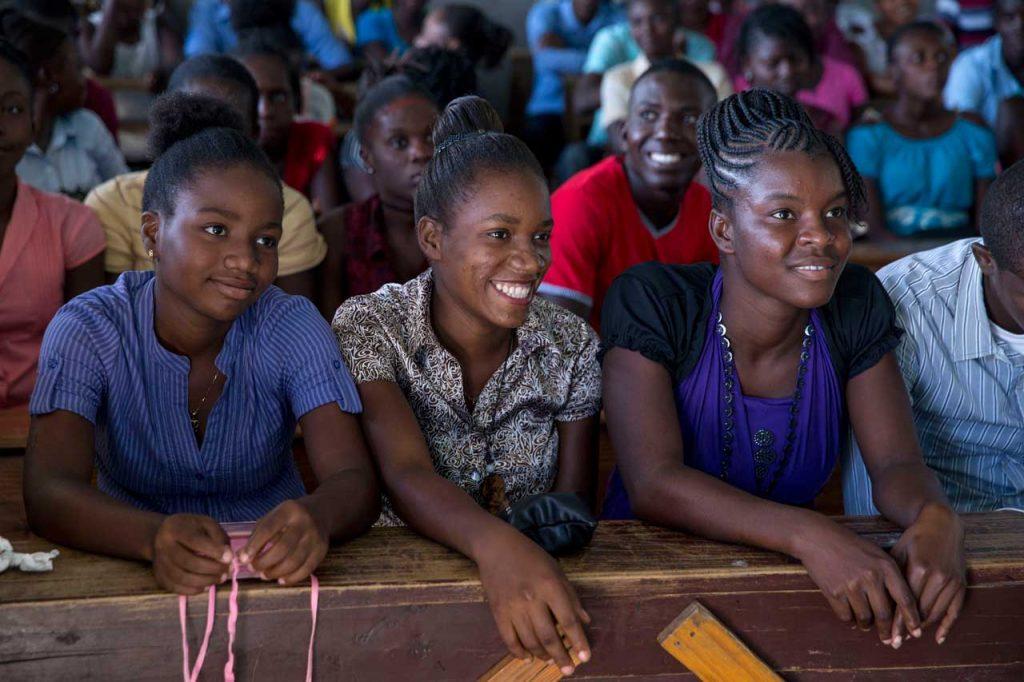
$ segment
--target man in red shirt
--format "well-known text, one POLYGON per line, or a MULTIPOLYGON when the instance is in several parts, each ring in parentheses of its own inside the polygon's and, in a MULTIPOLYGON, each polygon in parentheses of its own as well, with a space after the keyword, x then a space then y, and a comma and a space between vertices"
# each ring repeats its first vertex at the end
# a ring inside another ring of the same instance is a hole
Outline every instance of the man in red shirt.
POLYGON ((598 329, 603 298, 613 279, 633 265, 653 260, 669 263, 718 262, 717 250, 707 230, 712 201, 708 190, 693 180, 699 169, 696 136, 696 119, 716 103, 715 89, 700 70, 687 61, 675 59, 657 62, 636 81, 631 91, 628 117, 622 130, 625 156, 608 158, 572 177, 552 195, 553 232, 551 238, 552 263, 538 293, 589 320, 598 329))

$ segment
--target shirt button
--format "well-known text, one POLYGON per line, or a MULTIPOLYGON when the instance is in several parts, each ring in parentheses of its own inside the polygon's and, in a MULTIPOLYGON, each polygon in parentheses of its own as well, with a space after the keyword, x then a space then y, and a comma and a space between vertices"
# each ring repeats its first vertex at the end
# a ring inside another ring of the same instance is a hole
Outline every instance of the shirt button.
POLYGON ((53 369, 57 368, 58 364, 59 364, 57 359, 56 358, 52 358, 48 360, 47 365, 48 369, 53 369))
POLYGON ((334 359, 333 364, 335 368, 340 370, 341 366, 341 362, 339 360, 335 360, 334 359))

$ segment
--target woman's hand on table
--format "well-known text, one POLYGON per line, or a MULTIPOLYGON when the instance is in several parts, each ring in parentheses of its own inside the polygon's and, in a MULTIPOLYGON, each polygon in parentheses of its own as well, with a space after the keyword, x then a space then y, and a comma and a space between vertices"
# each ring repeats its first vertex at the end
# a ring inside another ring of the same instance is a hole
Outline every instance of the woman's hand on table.
POLYGON ((904 640, 904 630, 919 638, 921 625, 917 601, 893 557, 872 542, 822 517, 820 522, 812 524, 802 539, 796 555, 803 563, 812 579, 822 591, 836 615, 844 622, 855 621, 862 630, 867 630, 874 624, 878 637, 884 644, 899 648, 904 640))
POLYGON ((892 554, 903 569, 908 583, 916 598, 926 627, 939 623, 934 637, 939 644, 943 643, 961 611, 966 595, 966 565, 964 547, 964 529, 959 517, 950 508, 937 505, 925 505, 914 524, 907 528, 892 550, 892 554))
POLYGON ((161 586, 175 593, 189 595, 198 593, 209 586, 224 581, 229 573, 232 557, 227 536, 216 520, 206 516, 183 514, 165 516, 153 538, 153 569, 155 578, 161 586))
POLYGON ((564 674, 571 674, 575 666, 567 651, 558 629, 565 633, 571 646, 581 661, 590 660, 590 648, 582 625, 590 623, 590 617, 583 608, 573 588, 552 558, 528 538, 513 530, 498 542, 493 542, 478 561, 481 581, 500 634, 512 654, 521 659, 533 657, 554 662, 564 674))
POLYGON ((295 584, 304 580, 316 569, 325 557, 329 547, 329 534, 324 524, 319 522, 301 500, 288 500, 279 505, 263 517, 255 526, 246 545, 239 554, 238 559, 243 564, 249 565, 263 580, 272 580, 284 585, 295 584))

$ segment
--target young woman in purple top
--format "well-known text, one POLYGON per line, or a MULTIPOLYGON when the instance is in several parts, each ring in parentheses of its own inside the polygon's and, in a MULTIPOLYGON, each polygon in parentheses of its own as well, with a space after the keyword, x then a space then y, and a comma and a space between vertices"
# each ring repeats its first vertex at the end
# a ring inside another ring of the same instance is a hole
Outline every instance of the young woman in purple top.
POLYGON ((966 592, 962 526, 922 458, 903 381, 891 351, 899 339, 893 308, 878 280, 866 268, 845 265, 851 250, 850 222, 864 211, 864 185, 839 142, 815 128, 800 104, 774 91, 755 89, 728 98, 702 116, 698 126, 699 150, 715 204, 708 226, 721 254, 721 266, 644 264, 628 271, 611 286, 602 314, 603 386, 608 427, 619 459, 605 510, 611 518, 632 516, 727 541, 745 543, 786 553, 800 559, 839 617, 867 628, 873 623, 882 642, 899 648, 906 633, 919 638, 922 628, 937 623, 936 639, 941 644, 959 613, 966 592), (890 554, 809 508, 834 466, 847 419, 864 451, 879 510, 906 530, 890 554))
POLYGON ((24 488, 28 521, 34 532, 66 546, 151 562, 157 582, 172 591, 189 595, 225 579, 235 558, 265 579, 289 585, 307 578, 326 554, 329 542, 365 531, 379 513, 379 490, 355 415, 361 408, 359 396, 327 326, 311 302, 275 288, 283 207, 280 179, 265 155, 245 133, 241 117, 229 105, 207 97, 174 93, 159 100, 151 115, 151 145, 159 155, 145 182, 141 227, 155 272, 126 272, 113 284, 77 297, 60 310, 46 332, 40 356, 40 374, 30 404, 32 424, 25 461, 24 488), (299 421, 319 488, 307 494, 294 462, 290 446, 299 421), (256 521, 248 543, 235 557, 219 522, 256 521), (98 486, 90 484, 95 466, 98 486))

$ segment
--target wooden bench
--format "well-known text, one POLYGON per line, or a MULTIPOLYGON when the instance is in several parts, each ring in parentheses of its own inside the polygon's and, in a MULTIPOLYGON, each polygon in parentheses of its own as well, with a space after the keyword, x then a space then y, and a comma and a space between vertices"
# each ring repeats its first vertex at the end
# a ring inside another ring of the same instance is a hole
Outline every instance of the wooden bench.
POLYGON ((27 443, 29 427, 29 417, 27 405, 0 410, 0 450, 24 450, 27 443))
MULTIPOLYGON (((696 599, 709 608, 767 664, 787 679, 852 679, 859 676, 888 680, 1024 680, 1024 515, 1005 513, 966 516, 971 587, 963 615, 944 646, 929 638, 908 642, 898 652, 881 645, 873 632, 865 633, 839 622, 799 564, 775 553, 713 542, 634 522, 603 522, 585 552, 560 561, 594 620, 589 630, 594 659, 576 672, 581 679, 693 679, 656 641, 659 633, 696 599)), ((472 564, 461 556, 403 529, 375 529, 366 536, 332 550, 317 573, 322 583, 315 667, 317 679, 374 680, 471 680, 483 674, 505 655, 472 564)), ((51 574, 0 574, 0 679, 127 678, 180 680, 181 657, 176 598, 159 590, 147 565, 63 549, 51 574)), ((236 652, 239 680, 301 679, 309 630, 309 588, 283 588, 258 582, 242 583, 236 652)), ((12 518, 11 485, 0 486, 0 534, 12 540, 19 551, 47 550, 53 545, 29 534, 22 519, 12 518)), ((217 620, 207 665, 208 679, 217 679, 226 657, 227 589, 218 592, 217 620)), ((898 538, 894 528, 880 519, 844 519, 843 524, 886 547, 898 538)), ((205 616, 205 595, 190 599, 189 635, 194 657, 205 616)), ((21 458, 0 458, 0 480, 10 481, 21 458)))
POLYGON ((888 241, 858 241, 854 243, 850 261, 877 270, 899 259, 921 251, 932 249, 950 243, 950 239, 899 239, 888 241))

